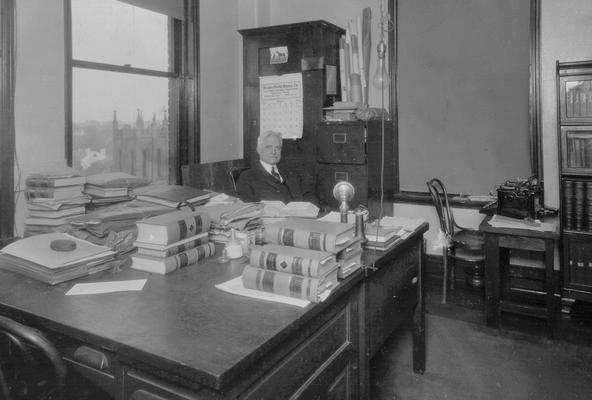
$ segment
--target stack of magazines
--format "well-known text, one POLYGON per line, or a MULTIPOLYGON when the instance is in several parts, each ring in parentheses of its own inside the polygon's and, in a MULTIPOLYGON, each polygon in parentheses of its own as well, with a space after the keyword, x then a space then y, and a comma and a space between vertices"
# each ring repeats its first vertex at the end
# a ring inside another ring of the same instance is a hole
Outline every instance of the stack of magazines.
POLYGON ((18 240, 6 246, 0 250, 0 268, 28 276, 52 285, 56 284, 111 268, 115 259, 115 252, 105 246, 100 246, 64 233, 54 232, 53 233, 41 234, 18 240))

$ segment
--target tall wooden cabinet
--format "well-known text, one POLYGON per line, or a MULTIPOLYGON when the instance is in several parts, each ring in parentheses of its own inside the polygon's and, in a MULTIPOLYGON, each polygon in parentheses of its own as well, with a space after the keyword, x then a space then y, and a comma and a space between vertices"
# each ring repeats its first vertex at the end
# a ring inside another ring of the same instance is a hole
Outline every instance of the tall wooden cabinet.
POLYGON ((244 157, 249 165, 258 160, 256 149, 257 139, 261 132, 261 116, 260 81, 261 77, 278 76, 289 74, 302 74, 302 121, 303 129, 302 138, 284 140, 282 156, 280 167, 283 171, 296 172, 306 171, 315 177, 313 146, 313 138, 315 126, 322 118, 322 108, 333 104, 334 100, 340 100, 338 75, 339 67, 339 38, 346 32, 341 28, 325 21, 314 21, 249 29, 239 31, 243 38, 244 122, 244 157))
POLYGON ((561 204, 562 261, 564 281, 564 292, 566 297, 592 302, 592 60, 582 62, 557 63, 557 73, 558 121, 561 204))

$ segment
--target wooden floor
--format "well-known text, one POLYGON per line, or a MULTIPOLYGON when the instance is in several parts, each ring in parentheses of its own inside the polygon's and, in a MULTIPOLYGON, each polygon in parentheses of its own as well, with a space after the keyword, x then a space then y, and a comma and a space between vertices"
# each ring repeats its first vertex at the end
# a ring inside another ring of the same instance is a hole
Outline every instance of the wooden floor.
POLYGON ((427 367, 424 376, 413 374, 411 366, 411 333, 403 331, 393 336, 375 358, 372 363, 372 400, 492 399, 588 399, 592 389, 592 308, 589 304, 576 302, 569 313, 564 312, 557 319, 556 327, 551 340, 543 320, 503 313, 501 329, 486 327, 483 309, 484 291, 460 287, 449 293, 448 303, 442 306, 439 282, 428 280, 426 293, 427 321, 427 367))

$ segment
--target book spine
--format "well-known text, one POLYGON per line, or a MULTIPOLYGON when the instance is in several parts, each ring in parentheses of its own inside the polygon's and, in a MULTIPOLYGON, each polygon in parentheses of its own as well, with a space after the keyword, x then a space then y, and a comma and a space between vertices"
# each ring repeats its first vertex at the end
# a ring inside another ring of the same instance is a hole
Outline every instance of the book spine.
POLYGON ((318 277, 320 272, 320 264, 318 260, 296 256, 286 255, 275 252, 266 251, 258 249, 252 249, 250 256, 250 264, 268 270, 285 272, 303 276, 314 277, 318 277))
POLYGON ((289 228, 285 228, 278 226, 273 226, 271 227, 266 227, 264 234, 264 239, 266 243, 271 243, 288 246, 324 251, 334 252, 336 247, 336 239, 335 235, 289 228))
POLYGON ((55 194, 53 186, 52 188, 50 188, 44 189, 27 187, 25 191, 25 195, 26 199, 54 199, 55 194))
POLYGON ((138 254, 145 254, 152 255, 158 253, 160 254, 159 257, 167 258, 180 253, 194 248, 201 245, 208 243, 209 240, 208 237, 204 237, 176 246, 172 247, 163 251, 158 251, 152 250, 146 251, 142 247, 138 247, 138 254))
MULTIPOLYGON (((165 225, 166 233, 166 243, 167 245, 194 235, 208 231, 210 224, 210 220, 208 216, 202 214, 198 214, 179 220, 170 222, 165 225)), ((142 224, 139 229, 150 229, 152 228, 142 224)))
POLYGON ((167 272, 172 272, 207 258, 211 256, 215 253, 215 245, 212 243, 206 243, 201 245, 180 253, 164 259, 165 266, 167 272))
POLYGON ((268 270, 247 265, 244 269, 242 275, 242 280, 244 288, 263 291, 280 295, 316 302, 320 302, 320 296, 326 285, 324 278, 313 278, 307 277, 275 271, 268 270))
POLYGON ((25 184, 27 187, 36 188, 54 188, 55 186, 55 180, 51 179, 41 178, 28 178, 25 180, 25 184))

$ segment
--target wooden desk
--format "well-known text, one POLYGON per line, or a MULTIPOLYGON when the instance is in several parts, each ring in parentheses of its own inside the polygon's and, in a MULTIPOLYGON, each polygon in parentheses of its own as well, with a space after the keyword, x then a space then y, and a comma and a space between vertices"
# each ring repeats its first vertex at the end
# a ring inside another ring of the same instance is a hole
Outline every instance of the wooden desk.
POLYGON ((553 276, 554 266, 554 252, 555 242, 559 237, 557 221, 549 219, 544 222, 551 222, 555 225, 553 231, 540 231, 527 229, 504 228, 491 226, 488 222, 493 217, 489 216, 482 221, 479 228, 485 235, 485 254, 486 258, 485 265, 486 284, 485 288, 486 298, 486 314, 487 324, 494 327, 500 327, 500 311, 505 311, 542 318, 546 319, 551 333, 556 312, 555 285, 553 276), (544 283, 544 293, 545 298, 542 305, 515 301, 502 296, 502 286, 509 283, 503 282, 502 275, 508 275, 510 264, 510 249, 525 250, 542 253, 544 262, 544 270, 541 275, 544 283))
POLYGON ((341 283, 325 302, 301 308, 236 296, 216 289, 214 285, 238 276, 242 271, 244 263, 235 261, 224 264, 209 260, 166 276, 152 275, 126 268, 118 272, 109 272, 75 281, 90 282, 147 278, 143 291, 79 296, 63 296, 75 282, 52 286, 0 269, 0 312, 43 331, 57 344, 70 368, 98 383, 115 399, 182 399, 250 399, 314 398, 369 399, 369 367, 371 358, 387 337, 402 323, 414 321, 414 369, 421 373, 425 368, 425 329, 422 284, 424 248, 423 235, 427 228, 425 223, 406 240, 388 252, 364 255, 365 263, 375 262, 377 271, 358 271, 341 283))

